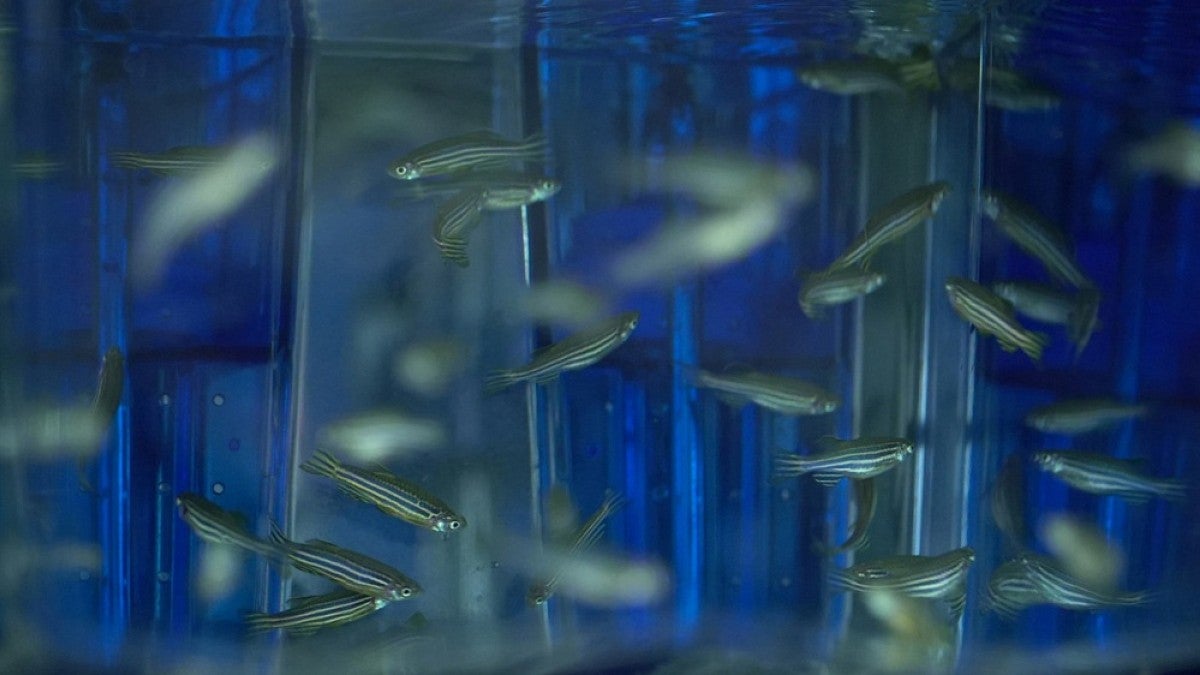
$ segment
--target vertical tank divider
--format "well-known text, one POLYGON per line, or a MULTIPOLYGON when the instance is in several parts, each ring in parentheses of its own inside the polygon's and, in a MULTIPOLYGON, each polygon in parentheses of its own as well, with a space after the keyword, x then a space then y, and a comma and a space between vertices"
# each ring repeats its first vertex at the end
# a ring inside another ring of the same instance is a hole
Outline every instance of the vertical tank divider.
POLYGON ((676 600, 681 638, 685 638, 697 622, 701 608, 703 573, 703 544, 705 508, 703 450, 697 437, 693 393, 684 372, 685 365, 696 364, 698 354, 695 323, 697 289, 694 283, 681 283, 672 293, 670 317, 671 355, 672 360, 671 377, 671 454, 673 558, 676 576, 676 600))

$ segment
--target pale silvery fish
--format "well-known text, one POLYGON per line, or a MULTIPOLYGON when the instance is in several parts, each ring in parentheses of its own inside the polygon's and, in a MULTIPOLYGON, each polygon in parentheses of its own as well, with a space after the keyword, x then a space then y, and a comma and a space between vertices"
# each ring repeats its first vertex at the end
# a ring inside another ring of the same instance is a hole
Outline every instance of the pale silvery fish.
POLYGON ((775 454, 773 478, 774 482, 811 473, 819 484, 832 486, 845 477, 857 479, 871 478, 890 470, 913 453, 914 446, 911 441, 901 438, 861 438, 841 441, 829 435, 816 441, 821 452, 806 456, 789 453, 775 454))
POLYGON ((990 490, 989 501, 991 515, 997 526, 1005 536, 1010 546, 1016 551, 1025 550, 1027 537, 1024 519, 1024 475, 1020 455, 1012 455, 1005 461, 997 478, 990 490))
POLYGON ((688 374, 695 387, 714 390, 727 402, 739 406, 751 402, 768 409, 786 415, 817 415, 831 413, 841 405, 840 397, 814 384, 798 379, 751 371, 737 371, 724 374, 719 374, 697 369, 689 369, 688 374))
POLYGON ((1114 426, 1128 420, 1145 416, 1149 411, 1149 406, 1142 404, 1125 404, 1110 398, 1087 398, 1067 400, 1039 407, 1029 412, 1025 419, 1026 426, 1048 433, 1056 433, 1069 435, 1086 433, 1114 426))
POLYGON ((910 597, 944 599, 948 604, 953 616, 959 616, 965 604, 965 579, 970 566, 974 560, 974 551, 967 546, 936 556, 906 555, 891 556, 857 564, 849 568, 834 570, 829 575, 830 582, 835 590, 868 591, 889 591, 910 597))
POLYGON ((180 493, 176 500, 181 519, 187 523, 199 538, 211 543, 230 544, 257 553, 280 557, 281 550, 271 542, 261 540, 251 533, 244 519, 238 514, 225 510, 201 496, 193 493, 180 493))
POLYGON ((1140 463, 1135 460, 1119 459, 1093 453, 1075 452, 1038 452, 1033 457, 1034 461, 1041 470, 1053 475, 1074 488, 1093 494, 1119 496, 1138 503, 1147 501, 1154 496, 1174 501, 1181 501, 1186 498, 1187 488, 1181 481, 1147 476, 1141 470, 1140 463))
POLYGON ((1106 592, 1115 589, 1125 570, 1125 556, 1117 542, 1110 542, 1098 528, 1065 514, 1052 514, 1043 518, 1039 527, 1039 539, 1050 553, 1059 561, 1067 572, 1088 586, 1106 592))
POLYGON ((272 523, 270 540, 284 552, 293 566, 300 570, 327 578, 347 590, 389 601, 408 599, 420 593, 421 589, 415 582, 394 568, 366 555, 340 547, 323 540, 312 540, 302 543, 290 541, 276 524, 272 523))
POLYGON ((311 459, 304 462, 300 468, 306 472, 330 478, 337 482, 339 489, 358 500, 372 504, 385 513, 422 528, 438 532, 456 531, 466 525, 465 519, 456 513, 446 504, 415 484, 402 479, 384 468, 365 469, 344 464, 329 454, 318 451, 311 459))
POLYGON ((849 551, 857 550, 868 543, 868 530, 876 509, 876 491, 874 478, 852 479, 855 518, 849 536, 842 544, 830 547, 818 541, 816 545, 816 551, 825 555, 835 555, 849 551))
POLYGON ((984 190, 983 211, 1011 241, 1027 253, 1042 262, 1048 273, 1057 280, 1080 289, 1092 289, 1096 286, 1087 276, 1075 259, 1072 247, 1065 234, 1027 205, 1007 195, 989 189, 984 190))
POLYGON ((442 425, 435 420, 420 418, 394 411, 376 411, 349 416, 336 421, 322 428, 317 434, 317 442, 319 446, 336 448, 350 453, 362 461, 379 461, 393 454, 426 450, 440 446, 446 442, 446 433, 442 425))
POLYGON ((970 280, 960 277, 949 277, 945 284, 948 297, 956 313, 976 328, 981 334, 994 336, 1004 351, 1012 352, 1019 348, 1034 360, 1039 360, 1049 339, 1043 334, 1026 329, 1017 321, 1013 307, 1009 302, 997 296, 986 288, 970 280))
POLYGON ((389 604, 387 600, 342 589, 317 596, 300 596, 291 598, 289 609, 272 614, 254 612, 244 615, 249 632, 254 633, 275 629, 283 629, 297 635, 307 635, 321 629, 342 625, 366 617, 389 604))
POLYGON ((596 363, 624 343, 636 327, 640 316, 638 312, 632 311, 617 315, 536 352, 529 364, 518 368, 495 371, 486 379, 485 390, 489 393, 493 393, 518 382, 527 381, 542 384, 552 381, 562 372, 584 368, 596 363))
POLYGON ((851 59, 830 61, 799 68, 797 74, 800 81, 813 89, 849 96, 880 92, 901 92, 907 90, 924 89, 928 90, 937 89, 939 85, 935 64, 929 56, 922 55, 907 59, 891 60, 874 57, 863 57, 851 59))
POLYGON ((848 247, 829 267, 829 271, 852 266, 865 266, 881 247, 898 239, 935 214, 942 201, 951 189, 947 182, 940 181, 913 189, 897 197, 880 209, 865 224, 863 230, 848 247))
POLYGON ((546 200, 561 190, 561 183, 555 179, 539 175, 508 171, 469 171, 464 173, 454 174, 441 180, 425 180, 412 182, 410 187, 403 188, 403 194, 415 199, 452 196, 467 191, 483 191, 485 195, 484 208, 491 210, 515 208, 546 200))
POLYGON ((491 131, 480 131, 444 139, 421 146, 393 161, 388 170, 389 175, 400 180, 412 180, 435 175, 455 173, 484 168, 493 168, 516 162, 543 159, 547 148, 543 134, 535 133, 522 140, 515 141, 505 139, 491 131))
POLYGON ((1098 324, 1098 314, 1100 295, 1096 289, 1084 289, 1072 294, 1049 285, 1033 282, 1003 282, 991 286, 994 293, 1012 304, 1018 313, 1041 322, 1066 326, 1069 338, 1076 346, 1077 357, 1087 345, 1098 324))
POLYGON ((433 240, 444 258, 462 267, 467 267, 469 263, 466 253, 467 237, 481 223, 485 197, 484 192, 478 188, 463 191, 445 203, 439 210, 435 218, 433 230, 433 240))
MULTIPOLYGON (((123 394, 125 377, 123 353, 115 344, 107 350, 103 358, 98 380, 97 388, 92 401, 92 410, 96 418, 96 430, 101 439, 107 433, 113 422, 123 394)), ((96 493, 88 476, 87 456, 81 454, 77 459, 77 474, 82 489, 87 492, 96 493)))
POLYGON ((846 303, 870 293, 882 286, 886 279, 884 274, 852 266, 810 274, 805 280, 799 293, 799 304, 806 315, 812 319, 823 315, 825 307, 846 303))
MULTIPOLYGON (((603 535, 608 518, 625 504, 620 495, 610 490, 606 492, 603 501, 597 509, 579 529, 569 543, 565 553, 568 557, 577 555, 586 551, 596 544, 603 535)), ((546 580, 535 582, 529 589, 525 598, 530 605, 542 605, 553 595, 558 582, 558 574, 553 574, 546 580)))
POLYGON ((1171 123, 1161 132, 1143 142, 1132 145, 1126 152, 1127 162, 1133 170, 1151 172, 1165 175, 1180 185, 1186 187, 1194 187, 1200 184, 1200 131, 1183 121, 1171 123))

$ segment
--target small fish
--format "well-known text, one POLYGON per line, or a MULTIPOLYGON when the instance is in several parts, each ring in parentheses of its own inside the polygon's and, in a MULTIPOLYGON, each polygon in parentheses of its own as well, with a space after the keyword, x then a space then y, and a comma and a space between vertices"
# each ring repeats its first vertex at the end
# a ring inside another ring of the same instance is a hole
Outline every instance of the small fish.
POLYGON ((862 479, 877 476, 893 468, 913 453, 914 445, 908 439, 887 437, 873 438, 868 437, 846 440, 840 440, 831 436, 825 436, 817 441, 820 452, 807 456, 781 452, 775 456, 773 480, 777 481, 811 473, 820 485, 832 486, 842 478, 862 479))
POLYGON ((989 500, 991 514, 994 521, 1015 551, 1025 550, 1027 536, 1024 519, 1024 477, 1020 455, 1011 455, 1004 463, 999 474, 990 491, 989 500))
POLYGON ((293 634, 306 635, 321 629, 342 625, 365 617, 390 604, 387 600, 340 589, 320 596, 301 596, 291 598, 289 609, 275 614, 257 613, 246 613, 245 619, 249 632, 255 633, 276 629, 284 629, 293 634))
POLYGON ((814 89, 849 96, 880 92, 893 93, 913 89, 938 89, 937 71, 931 58, 918 58, 895 61, 874 57, 862 57, 853 59, 829 61, 797 69, 799 81, 814 89))
POLYGON ((399 180, 413 180, 430 176, 455 173, 471 170, 500 167, 510 163, 544 158, 547 147, 546 140, 541 133, 533 134, 523 140, 515 141, 505 139, 491 131, 480 131, 440 140, 421 146, 396 160, 389 166, 388 174, 399 180))
POLYGON ((843 268, 815 273, 807 277, 799 293, 799 304, 806 315, 812 319, 823 315, 825 307, 846 303, 875 291, 887 280, 884 274, 851 266, 843 268))
POLYGON ((1107 607, 1140 605, 1148 601, 1150 595, 1144 591, 1132 592, 1110 592, 1095 588, 1075 578, 1051 560, 1043 556, 1027 553, 1019 557, 1018 561, 1023 568, 1025 576, 1033 586, 1041 594, 1043 602, 1063 608, 1083 610, 1093 610, 1107 607))
POLYGON ((853 266, 864 267, 881 247, 904 236, 918 225, 933 216, 950 189, 950 184, 940 181, 910 190, 889 202, 867 221, 862 231, 849 246, 829 267, 830 271, 853 266))
POLYGON ((1056 433, 1069 435, 1086 433, 1110 427, 1130 419, 1142 417, 1149 412, 1149 407, 1143 404, 1125 404, 1110 398, 1086 398, 1061 401, 1034 409, 1025 418, 1026 426, 1048 433, 1056 433))
POLYGON ((519 368, 495 371, 486 379, 485 388, 486 393, 494 393, 518 382, 527 381, 544 384, 554 380, 562 372, 585 368, 596 363, 624 343, 636 327, 640 316, 636 311, 622 313, 535 352, 530 363, 519 368))
POLYGON ((12 165, 12 171, 17 178, 31 180, 44 180, 63 170, 64 166, 63 162, 54 159, 44 154, 35 153, 19 157, 12 165))
POLYGON ((1111 542, 1095 527, 1064 514, 1052 514, 1042 519, 1039 529, 1039 537, 1045 547, 1061 564, 1068 573, 1090 587, 1107 592, 1116 589, 1125 569, 1125 556, 1118 544, 1111 542))
POLYGON ((949 277, 945 284, 948 297, 956 313, 973 326, 982 334, 995 336, 1002 349, 1011 352, 1019 348, 1035 361, 1040 360, 1048 339, 1044 334, 1026 329, 1017 321, 1012 304, 997 296, 981 285, 961 277, 949 277))
POLYGON ((117 167, 134 170, 145 169, 159 176, 174 176, 190 174, 217 165, 226 160, 231 151, 230 147, 221 145, 211 146, 188 145, 172 147, 160 153, 144 153, 132 151, 120 151, 112 153, 111 158, 117 167))
MULTIPOLYGON (((92 410, 96 418, 98 434, 103 437, 111 426, 118 410, 123 392, 125 379, 123 354, 119 348, 114 345, 107 350, 103 358, 98 379, 97 388, 92 401, 92 410)), ((96 493, 88 477, 87 457, 80 455, 77 459, 77 472, 80 485, 85 492, 96 493)))
POLYGON ((798 379, 751 371, 737 371, 726 374, 719 374, 697 369, 686 372, 696 388, 715 390, 728 404, 739 406, 751 402, 768 409, 786 415, 819 415, 834 412, 841 404, 840 397, 814 384, 798 379))
POLYGON ((1049 274, 1056 280, 1073 286, 1079 289, 1095 289, 1095 284, 1087 276, 1075 258, 1071 244, 1064 233, 1027 205, 1007 195, 991 189, 985 189, 983 195, 983 212, 996 224, 1000 231, 1024 251, 1041 262, 1049 274))
POLYGON ((1137 460, 1119 459, 1097 454, 1080 452, 1039 452, 1032 457, 1040 469, 1055 476, 1072 487, 1091 494, 1120 496, 1136 503, 1147 502, 1152 496, 1180 502, 1186 498, 1187 490, 1183 482, 1172 479, 1161 479, 1148 476, 1143 473, 1137 460))
POLYGON ((818 541, 816 545, 817 551, 825 555, 830 556, 859 549, 868 543, 868 530, 876 509, 876 491, 874 478, 851 480, 854 492, 855 519, 851 529, 850 535, 844 543, 833 547, 829 547, 818 541))
POLYGON ((435 420, 420 418, 394 411, 375 411, 350 416, 336 421, 321 429, 316 435, 318 446, 337 448, 353 455, 361 461, 375 462, 395 454, 415 452, 435 448, 447 442, 447 434, 442 425, 435 420))
MULTIPOLYGON (((608 518, 624 505, 624 501, 619 494, 611 490, 606 492, 603 501, 593 514, 584 523, 575 534, 565 551, 567 557, 575 556, 588 550, 597 543, 604 533, 608 518)), ((559 580, 557 573, 542 581, 535 582, 528 590, 526 600, 532 607, 544 604, 554 593, 559 580)))
POLYGON ((1067 326, 1069 339, 1076 345, 1076 358, 1083 351, 1098 325, 1098 314, 1100 295, 1095 289, 1084 289, 1072 294, 1049 285, 1033 282, 1005 282, 992 285, 992 289, 995 294, 1011 303, 1018 313, 1044 323, 1067 326))
POLYGON ((499 210, 516 208, 547 200, 561 190, 561 183, 554 179, 541 176, 521 174, 494 174, 478 176, 484 195, 484 209, 499 210))
POLYGON ((485 200, 485 193, 478 189, 465 190, 444 204, 439 210, 436 216, 433 229, 433 239, 443 257, 461 267, 467 267, 469 263, 466 253, 467 236, 482 222, 482 213, 485 200))
POLYGON ((974 559, 974 551, 967 546, 936 556, 906 555, 891 556, 857 564, 849 568, 832 570, 828 579, 835 590, 846 590, 863 592, 874 591, 889 591, 910 597, 942 599, 948 603, 953 616, 959 616, 965 604, 965 580, 968 570, 974 559))
POLYGON ((275 544, 258 538, 251 533, 243 517, 239 514, 225 510, 214 503, 195 493, 180 493, 176 500, 180 516, 201 539, 211 543, 230 544, 253 552, 281 558, 281 551, 275 544))
POLYGON ((438 396, 446 393, 464 371, 470 362, 470 354, 466 344, 455 339, 443 338, 417 342, 396 353, 392 363, 392 374, 396 380, 411 391, 428 396, 438 396))
POLYGON ((993 573, 989 580, 987 590, 987 606, 992 610, 1011 620, 1021 609, 1040 604, 1049 604, 1041 590, 1028 577, 1024 564, 1019 560, 1011 560, 999 566, 993 573))
POLYGON ((446 504, 415 485, 382 468, 371 470, 346 465, 327 453, 318 451, 312 458, 301 464, 301 469, 309 473, 330 478, 337 482, 339 489, 357 499, 374 505, 383 512, 417 526, 437 532, 454 531, 466 526, 466 521, 446 504))
POLYGON ((369 556, 343 548, 322 540, 312 540, 302 543, 290 541, 276 524, 272 522, 270 540, 284 552, 293 566, 303 571, 327 578, 350 591, 390 601, 407 599, 419 594, 422 590, 414 581, 395 569, 369 556))
POLYGON ((1194 187, 1200 185, 1200 131, 1187 123, 1181 121, 1169 124, 1163 131, 1144 141, 1133 145, 1126 151, 1126 159, 1131 169, 1165 175, 1182 187, 1194 187))
POLYGON ((517 303, 519 315, 534 323, 561 324, 578 328, 585 327, 594 323, 600 318, 611 314, 609 299, 600 292, 577 282, 566 280, 555 280, 536 283, 529 287, 528 291, 517 303))

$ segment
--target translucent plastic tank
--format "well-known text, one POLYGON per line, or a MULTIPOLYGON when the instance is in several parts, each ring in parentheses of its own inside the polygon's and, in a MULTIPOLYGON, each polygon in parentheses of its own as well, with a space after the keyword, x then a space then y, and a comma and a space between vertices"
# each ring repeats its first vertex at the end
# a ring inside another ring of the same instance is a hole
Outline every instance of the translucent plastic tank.
POLYGON ((728 2, 257 0, 10 0, 0 3, 0 523, 0 672, 371 673, 1184 672, 1200 663, 1200 357, 1200 229, 1200 7, 1179 3, 833 1, 728 2), (414 587, 387 597, 363 557, 402 574, 414 587), (903 439, 911 450, 884 461, 846 440, 903 439), (295 552, 334 553, 353 551, 314 574, 295 552), (779 468, 832 454, 845 462, 782 476, 779 468), (863 285, 821 296, 813 287, 841 273, 863 285), (324 453, 352 473, 320 476, 324 453))

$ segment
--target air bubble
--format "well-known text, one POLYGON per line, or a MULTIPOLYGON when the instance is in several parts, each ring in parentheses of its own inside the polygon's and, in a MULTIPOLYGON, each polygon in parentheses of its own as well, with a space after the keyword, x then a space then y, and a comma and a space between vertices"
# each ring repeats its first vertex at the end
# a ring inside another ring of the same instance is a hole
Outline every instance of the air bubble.
POLYGON ((157 573, 157 579, 161 582, 168 582, 170 579, 170 574, 165 571, 161 571, 157 573))
POLYGON ((80 581, 86 581, 90 580, 91 576, 90 571, 84 570, 79 572, 79 577, 80 581))
POLYGON ((215 394, 212 399, 213 404, 216 406, 221 406, 224 404, 225 400, 224 396, 220 394, 215 394))
POLYGON ((160 482, 157 486, 157 490, 161 493, 170 493, 170 484, 166 482, 160 482))
POLYGON ((225 489, 225 487, 222 482, 218 482, 213 484, 212 489, 213 493, 219 495, 223 493, 225 489))
POLYGON ((781 500, 786 501, 790 499, 791 495, 790 490, 785 488, 780 491, 780 496, 781 500))
POLYGON ((780 585, 785 588, 790 587, 792 582, 791 578, 785 576, 780 579, 780 585))
POLYGON ((159 400, 159 405, 164 406, 170 405, 171 401, 170 396, 165 393, 160 395, 159 400))

